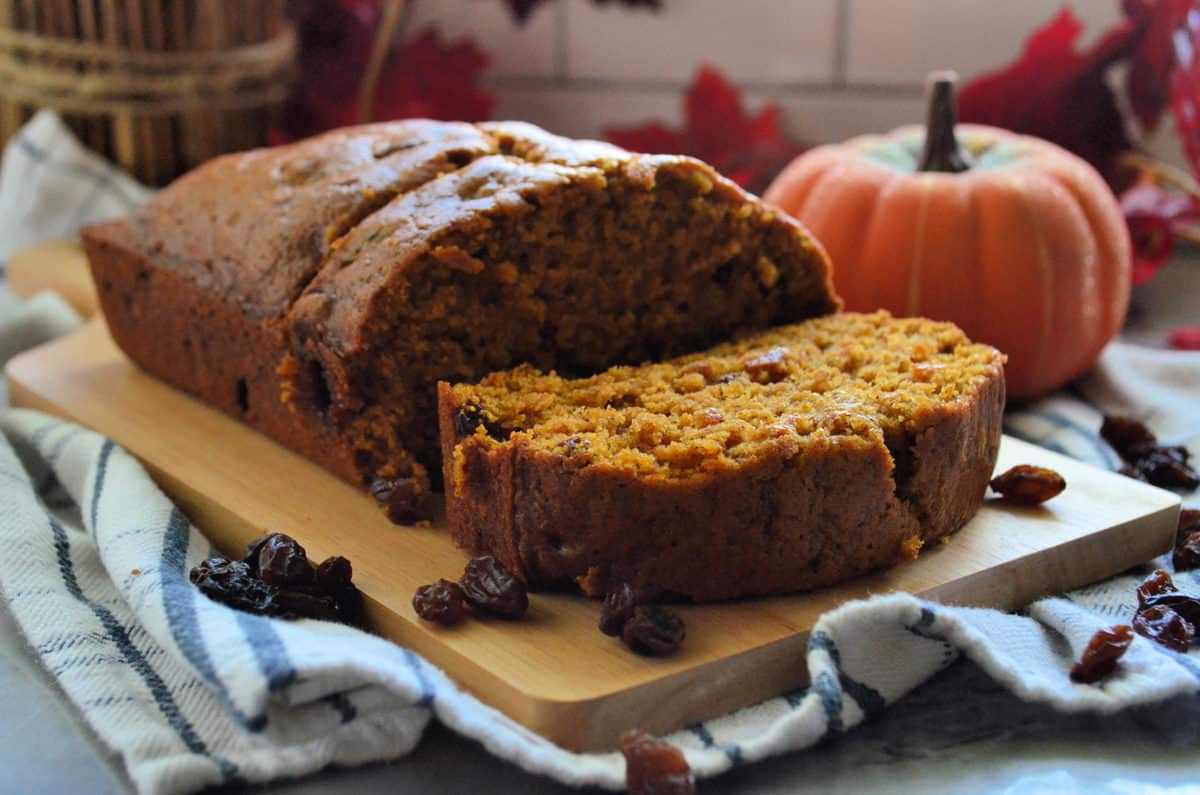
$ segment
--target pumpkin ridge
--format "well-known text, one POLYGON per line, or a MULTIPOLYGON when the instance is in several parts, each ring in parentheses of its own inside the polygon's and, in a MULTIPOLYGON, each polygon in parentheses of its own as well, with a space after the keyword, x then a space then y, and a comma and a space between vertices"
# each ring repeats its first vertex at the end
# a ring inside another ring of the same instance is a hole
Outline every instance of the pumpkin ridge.
POLYGON ((925 247, 926 224, 928 217, 928 208, 932 186, 932 178, 928 175, 923 175, 921 179, 921 197, 918 211, 917 224, 914 236, 914 249, 913 256, 909 269, 908 288, 906 298, 906 315, 918 315, 921 302, 919 289, 923 270, 923 262, 925 247))
POLYGON ((1053 266, 1048 257, 1049 251, 1039 217, 1030 205, 1023 182, 1019 177, 1010 175, 1007 179, 1029 222, 1038 255, 1038 271, 1043 299, 1042 304, 1042 321, 1036 354, 1034 372, 1044 372, 1046 355, 1053 329, 1054 315, 1054 295, 1055 283, 1053 266))

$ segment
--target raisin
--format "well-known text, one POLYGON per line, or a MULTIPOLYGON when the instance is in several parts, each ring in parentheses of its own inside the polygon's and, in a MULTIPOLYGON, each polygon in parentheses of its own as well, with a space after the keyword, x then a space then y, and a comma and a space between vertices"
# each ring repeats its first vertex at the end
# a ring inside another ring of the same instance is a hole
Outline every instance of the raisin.
POLYGON ((1161 488, 1184 490, 1191 490, 1200 485, 1200 476, 1188 465, 1189 455, 1184 447, 1157 447, 1146 451, 1130 465, 1138 474, 1138 478, 1161 488))
POLYGON ((296 540, 282 533, 276 533, 269 536, 260 544, 257 565, 258 576, 266 583, 281 587, 310 584, 313 579, 313 569, 307 558, 306 551, 296 540))
POLYGON ((456 434, 460 437, 468 437, 474 435, 477 428, 483 427, 488 436, 501 441, 509 435, 497 424, 488 418, 482 408, 478 404, 468 403, 459 407, 453 416, 453 423, 456 434))
POLYGON ((1156 436, 1143 424, 1132 418, 1109 415, 1105 417, 1101 429, 1101 435, 1118 453, 1125 462, 1118 472, 1124 475, 1164 488, 1184 490, 1191 490, 1200 486, 1200 475, 1189 465, 1190 453, 1184 446, 1159 446, 1156 436))
POLYGON ((327 621, 338 621, 339 617, 336 601, 333 597, 323 593, 313 586, 307 585, 298 585, 286 588, 281 588, 278 593, 273 614, 285 619, 309 618, 327 621))
POLYGON ((412 602, 415 611, 422 619, 446 626, 452 625, 460 621, 466 613, 464 602, 465 596, 463 589, 456 583, 445 579, 440 579, 435 583, 421 586, 416 590, 412 602))
POLYGON ((684 623, 680 617, 672 611, 656 605, 639 605, 634 608, 633 614, 624 624, 621 635, 622 640, 633 652, 646 656, 666 656, 675 652, 684 639, 686 632, 684 623))
POLYGON ((625 734, 620 741, 620 748, 626 762, 626 787, 630 795, 693 795, 695 791, 695 781, 691 770, 681 750, 671 744, 653 737, 642 731, 635 730, 625 734))
POLYGON ((1177 529, 1176 544, 1180 543, 1188 537, 1191 533, 1200 532, 1200 509, 1184 509, 1180 511, 1177 529))
POLYGON ((564 455, 568 457, 574 457, 577 453, 581 456, 588 456, 590 449, 590 441, 576 436, 571 436, 559 444, 564 448, 564 455))
POLYGON ((753 380, 759 383, 774 383, 786 378, 789 373, 787 361, 788 351, 785 347, 777 346, 760 355, 745 361, 742 368, 753 380))
POLYGON ((1137 612, 1132 623, 1134 630, 1140 634, 1170 649, 1181 652, 1187 652, 1195 633, 1194 625, 1170 607, 1154 606, 1142 609, 1137 612))
POLYGON ((1192 596, 1176 591, 1148 597, 1142 606, 1143 608, 1156 607, 1169 607, 1194 625, 1200 625, 1200 600, 1192 596))
POLYGON ((339 621, 349 625, 357 625, 361 623, 363 602, 361 594, 352 582, 352 564, 346 557, 337 556, 328 558, 317 567, 315 575, 315 583, 322 592, 334 599, 339 621))
POLYGON ((216 556, 202 562, 189 572, 189 579, 200 591, 213 600, 242 611, 264 614, 273 611, 278 590, 253 576, 247 563, 239 561, 231 561, 216 556))
POLYGON ((1131 417, 1115 415, 1105 415, 1100 430, 1101 437, 1123 458, 1127 460, 1137 459, 1137 455, 1133 454, 1139 448, 1152 447, 1157 444, 1157 438, 1143 423, 1131 417))
POLYGON ((603 606, 599 622, 599 628, 604 634, 615 637, 620 636, 626 623, 633 615, 636 604, 636 597, 633 587, 627 583, 620 583, 605 595, 603 606))
POLYGON ((341 556, 328 558, 317 566, 315 574, 316 584, 324 591, 332 595, 351 584, 352 576, 352 565, 348 559, 341 556))
POLYGON ((243 561, 250 567, 251 573, 255 576, 259 576, 258 563, 258 557, 262 547, 265 543, 273 534, 266 534, 253 540, 246 546, 243 561))
POLYGON ((1200 531, 1190 534, 1174 548, 1172 559, 1174 568, 1178 571, 1200 568, 1200 531))
POLYGON ((356 624, 361 613, 361 596, 350 580, 351 570, 350 561, 341 557, 327 559, 315 574, 302 545, 284 534, 277 533, 254 540, 247 548, 245 561, 232 562, 220 557, 205 561, 190 571, 189 578, 204 593, 213 599, 243 611, 286 619, 310 618, 356 624))
POLYGON ((742 373, 727 373, 717 378, 715 383, 720 384, 728 384, 733 382, 741 377, 742 373))
POLYGON ((1101 629, 1092 637, 1078 662, 1074 664, 1070 671, 1071 681, 1087 684, 1096 682, 1106 677, 1114 671, 1120 658, 1124 655, 1133 639, 1133 629, 1128 625, 1119 625, 1109 629, 1101 629))
POLYGON ((1058 473, 1051 469, 1029 465, 1017 465, 989 481, 991 488, 1002 495, 1003 499, 1008 502, 1021 505, 1038 505, 1060 494, 1066 487, 1065 479, 1058 473))
POLYGON ((395 524, 406 524, 428 517, 430 512, 429 495, 414 478, 402 478, 394 479, 378 478, 370 485, 370 492, 391 522, 395 524))
POLYGON ((522 618, 528 607, 528 598, 525 584, 510 573, 492 556, 474 557, 467 564, 460 583, 467 602, 474 608, 490 616, 511 620, 522 618))
POLYGON ((1136 592, 1140 609, 1152 603, 1154 598, 1166 594, 1177 594, 1178 591, 1169 573, 1161 569, 1157 569, 1138 585, 1136 592))

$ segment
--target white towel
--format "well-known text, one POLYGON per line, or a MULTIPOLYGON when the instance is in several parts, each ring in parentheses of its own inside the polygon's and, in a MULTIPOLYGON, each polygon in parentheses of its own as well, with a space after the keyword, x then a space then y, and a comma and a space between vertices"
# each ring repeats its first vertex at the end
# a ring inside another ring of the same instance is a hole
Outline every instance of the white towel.
MULTIPOLYGON (((0 588, 30 645, 97 734, 121 756, 140 793, 184 793, 219 783, 264 781, 311 772, 330 764, 350 765, 401 757, 415 746, 432 716, 524 769, 574 785, 623 786, 624 764, 619 754, 575 754, 557 747, 459 690, 445 675, 409 650, 357 630, 318 621, 287 622, 239 613, 202 597, 187 580, 187 569, 210 554, 211 547, 123 450, 90 431, 33 412, 9 410, 0 416, 0 588)), ((1148 568, 1033 605, 1022 615, 937 605, 902 594, 849 604, 821 617, 804 657, 813 685, 671 735, 700 777, 814 744, 866 720, 964 654, 1021 697, 1063 710, 1104 713, 1200 689, 1200 652, 1174 653, 1138 636, 1115 675, 1097 685, 1074 685, 1066 674, 1095 629, 1128 619, 1136 604, 1133 588, 1148 568)), ((1107 409, 1147 416, 1168 442, 1200 445, 1200 413, 1186 396, 1200 393, 1200 354, 1156 351, 1120 344, 1111 347, 1083 391, 1107 409)), ((1006 419, 1009 431, 1110 467, 1116 460, 1095 435, 1100 410, 1064 393, 1006 419)), ((73 169, 52 158, 24 163, 28 152, 46 150, 45 134, 62 143, 66 132, 53 116, 41 115, 8 147, 0 180, 0 208, 11 206, 9 166, 42 183, 36 169, 54 167, 65 180, 73 169)), ((1179 587, 1200 592, 1200 576, 1177 574, 1179 587)), ((27 325, 10 312, 0 318, 0 329, 27 325)), ((46 219, 46 235, 67 231, 61 219, 46 219)))

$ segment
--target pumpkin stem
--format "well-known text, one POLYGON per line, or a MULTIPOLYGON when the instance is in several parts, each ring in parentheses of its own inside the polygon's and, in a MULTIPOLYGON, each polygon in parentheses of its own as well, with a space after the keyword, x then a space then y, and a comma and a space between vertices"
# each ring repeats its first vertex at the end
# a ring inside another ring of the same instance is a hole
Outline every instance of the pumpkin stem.
POLYGON ((926 134, 923 152, 918 167, 918 171, 959 173, 970 169, 973 164, 972 159, 961 146, 955 135, 956 114, 955 97, 957 74, 951 71, 942 71, 929 74, 927 81, 928 104, 926 134))

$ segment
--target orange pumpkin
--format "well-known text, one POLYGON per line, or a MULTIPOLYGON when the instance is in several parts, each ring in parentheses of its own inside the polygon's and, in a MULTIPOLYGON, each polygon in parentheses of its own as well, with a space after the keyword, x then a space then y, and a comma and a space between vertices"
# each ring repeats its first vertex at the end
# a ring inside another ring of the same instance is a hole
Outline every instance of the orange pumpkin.
POLYGON ((1010 398, 1028 398, 1050 391, 1088 370, 1124 322, 1130 291, 1130 247, 1128 232, 1116 200, 1100 175, 1086 161, 1047 141, 985 126, 955 125, 953 75, 939 74, 931 82, 928 136, 920 125, 904 127, 885 135, 865 135, 840 144, 816 148, 798 157, 773 182, 763 198, 800 219, 825 246, 834 264, 834 281, 848 309, 862 311, 883 307, 898 315, 919 315, 956 322, 970 337, 993 345, 1008 354, 1007 377, 1010 398))

